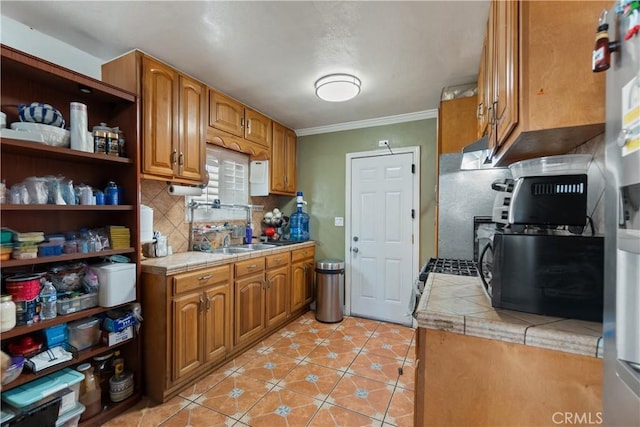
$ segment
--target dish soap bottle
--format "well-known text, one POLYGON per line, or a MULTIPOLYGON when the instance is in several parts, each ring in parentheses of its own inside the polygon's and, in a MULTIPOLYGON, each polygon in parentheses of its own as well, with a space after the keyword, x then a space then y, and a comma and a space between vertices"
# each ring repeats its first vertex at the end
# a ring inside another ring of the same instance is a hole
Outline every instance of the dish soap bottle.
POLYGON ((303 199, 303 192, 297 192, 296 202, 297 210, 290 217, 290 240, 301 242, 309 240, 309 215, 302 211, 302 206, 306 203, 303 199))

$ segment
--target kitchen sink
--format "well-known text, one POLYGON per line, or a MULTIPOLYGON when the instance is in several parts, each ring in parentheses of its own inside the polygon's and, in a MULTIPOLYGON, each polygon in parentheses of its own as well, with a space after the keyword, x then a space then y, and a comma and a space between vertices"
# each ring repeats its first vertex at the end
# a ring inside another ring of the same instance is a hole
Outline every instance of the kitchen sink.
POLYGON ((272 244, 258 243, 254 243, 252 244, 245 244, 232 246, 231 248, 236 248, 254 250, 258 250, 274 248, 277 246, 272 244))
POLYGON ((255 249, 240 247, 222 247, 210 251, 210 253, 215 254, 234 254, 247 253, 255 250, 255 249))

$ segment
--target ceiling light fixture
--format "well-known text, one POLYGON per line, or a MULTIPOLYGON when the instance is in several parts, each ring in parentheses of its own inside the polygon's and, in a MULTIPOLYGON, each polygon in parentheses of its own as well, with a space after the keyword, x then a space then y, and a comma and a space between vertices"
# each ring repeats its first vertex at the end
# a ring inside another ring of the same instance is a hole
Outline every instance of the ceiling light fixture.
POLYGON ((331 74, 318 79, 315 83, 315 91, 317 96, 325 101, 334 102, 341 102, 350 100, 360 93, 361 80, 352 75, 346 74, 331 74))

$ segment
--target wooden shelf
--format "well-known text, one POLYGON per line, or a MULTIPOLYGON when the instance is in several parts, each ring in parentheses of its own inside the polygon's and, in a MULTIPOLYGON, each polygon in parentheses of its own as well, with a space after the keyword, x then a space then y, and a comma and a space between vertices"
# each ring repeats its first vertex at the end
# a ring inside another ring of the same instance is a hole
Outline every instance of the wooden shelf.
POLYGON ((36 156, 64 160, 79 161, 87 163, 106 164, 116 164, 130 165, 134 163, 133 159, 121 157, 110 156, 103 154, 90 153, 63 147, 48 146, 40 143, 7 138, 3 138, 0 142, 0 147, 3 152, 10 152, 18 154, 26 154, 32 156, 36 156))
POLYGON ((15 327, 9 331, 0 334, 0 338, 2 341, 22 335, 36 332, 46 328, 60 324, 69 322, 91 316, 97 315, 103 313, 121 306, 125 306, 131 303, 126 303, 118 306, 110 307, 95 307, 64 315, 59 315, 53 319, 40 321, 30 325, 23 325, 15 327))
POLYGON ((64 261, 72 261, 76 260, 100 257, 104 257, 121 254, 134 253, 135 249, 130 247, 125 249, 115 250, 108 250, 96 252, 67 254, 56 256, 41 257, 29 259, 15 259, 4 261, 0 264, 1 268, 5 268, 41 264, 45 264, 64 261))
POLYGON ((128 409, 134 406, 138 402, 140 401, 142 396, 140 391, 134 391, 134 394, 125 400, 116 403, 110 402, 108 407, 100 413, 92 417, 87 420, 83 420, 79 425, 83 427, 100 426, 111 420, 128 409))
POLYGON ((47 375, 69 366, 78 364, 86 360, 89 360, 95 356, 102 354, 120 347, 133 341, 134 338, 112 346, 102 345, 97 345, 87 349, 78 352, 78 357, 64 363, 59 364, 43 370, 37 373, 28 372, 24 372, 15 380, 10 383, 3 386, 3 392, 47 375))
POLYGON ((129 211, 134 210, 134 205, 65 205, 43 204, 4 204, 0 206, 0 210, 5 211, 85 211, 129 211))

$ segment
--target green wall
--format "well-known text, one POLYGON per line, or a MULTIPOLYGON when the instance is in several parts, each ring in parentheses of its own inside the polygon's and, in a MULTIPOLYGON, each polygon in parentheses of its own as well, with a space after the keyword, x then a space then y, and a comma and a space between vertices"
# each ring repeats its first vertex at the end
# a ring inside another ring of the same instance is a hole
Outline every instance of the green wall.
MULTIPOLYGON (((398 147, 420 146, 421 159, 420 202, 420 263, 435 255, 434 241, 435 209, 437 119, 426 119, 417 121, 359 129, 298 137, 297 150, 297 175, 298 191, 303 191, 305 200, 309 203, 302 209, 310 215, 310 231, 311 239, 317 242, 316 259, 331 258, 345 259, 344 243, 345 239, 345 227, 335 227, 334 217, 345 217, 345 188, 346 154, 359 152, 379 150, 378 141, 387 138, 392 149, 398 147)), ((287 206, 284 212, 291 212, 295 210, 294 198, 287 206)))

